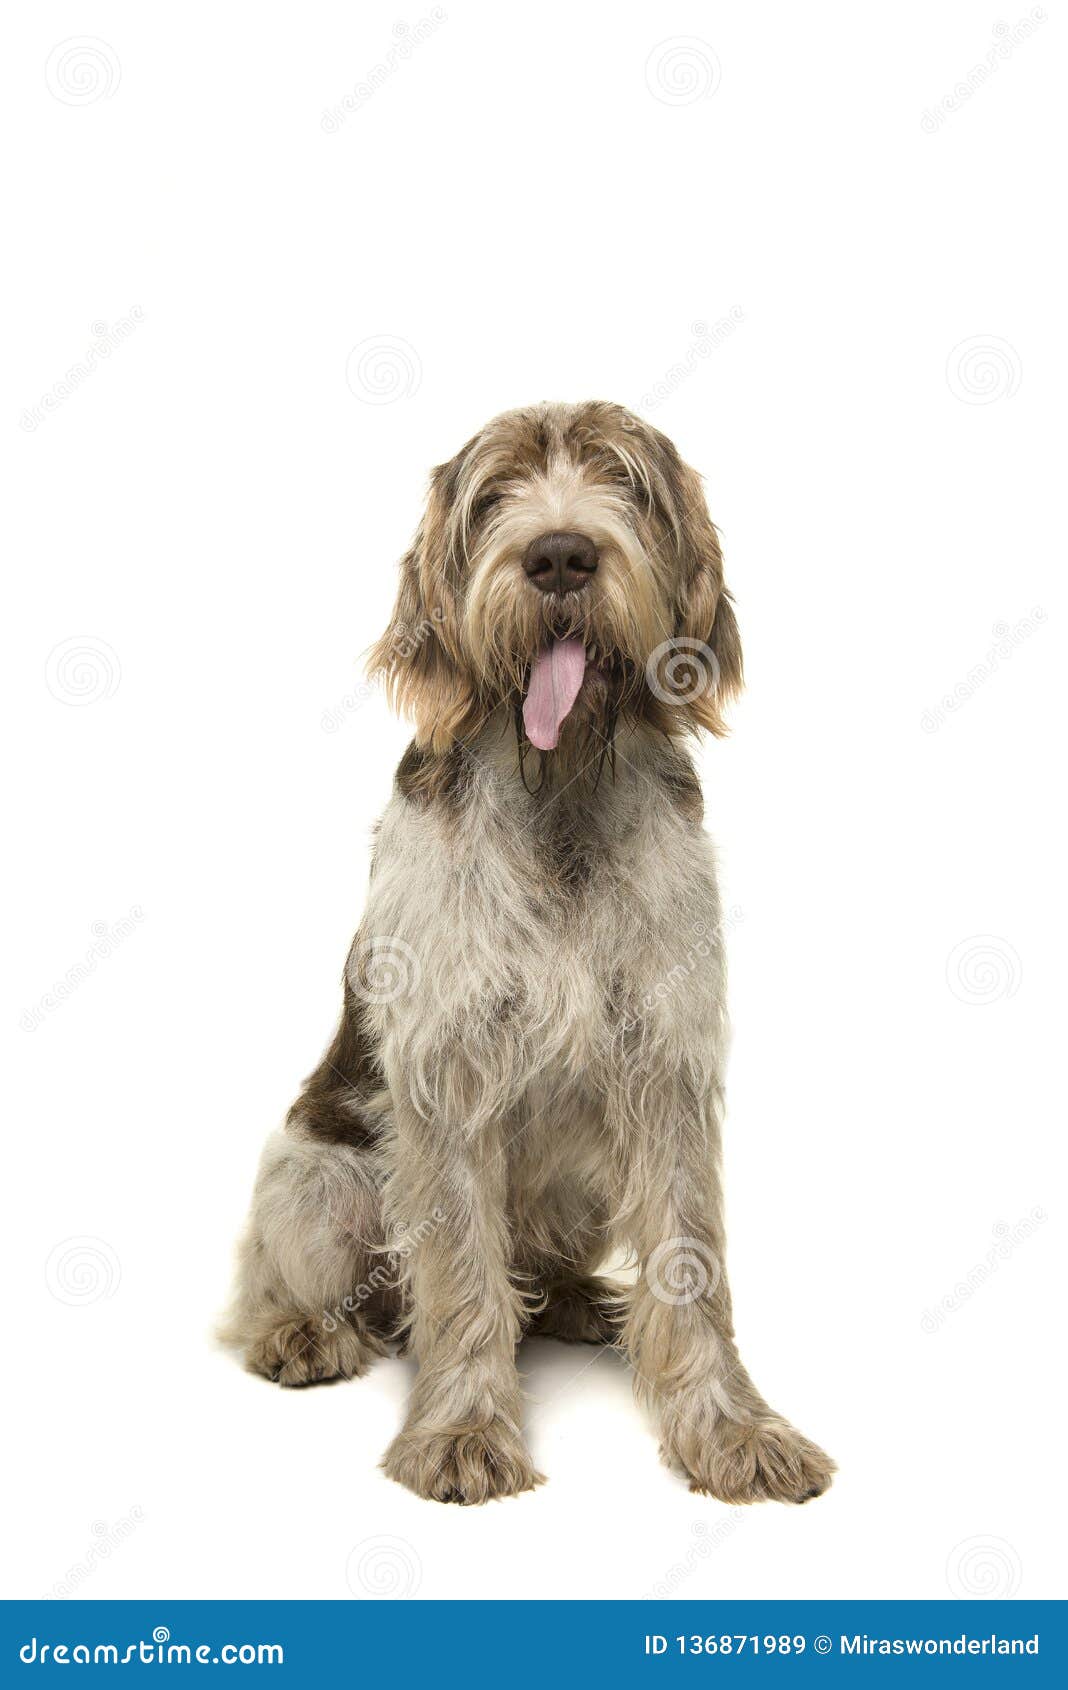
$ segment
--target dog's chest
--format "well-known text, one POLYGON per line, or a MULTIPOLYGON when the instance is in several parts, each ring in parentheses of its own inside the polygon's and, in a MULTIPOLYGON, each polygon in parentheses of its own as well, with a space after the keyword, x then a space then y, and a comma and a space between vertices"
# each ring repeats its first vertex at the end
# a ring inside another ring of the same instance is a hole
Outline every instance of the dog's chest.
POLYGON ((705 1016, 719 994, 718 946, 691 970, 683 992, 666 1002, 662 988, 698 935, 714 933, 719 916, 710 850, 702 834, 645 789, 606 793, 597 816, 565 800, 536 812, 522 796, 495 789, 478 795, 460 818, 443 819, 407 805, 392 808, 383 825, 366 925, 369 936, 398 942, 412 957, 413 988, 391 1011, 388 1021, 407 1046, 454 1048, 458 1039, 495 1077, 508 1068, 519 1091, 553 1074, 580 1082, 619 1059, 635 1021, 657 1022, 705 1016))

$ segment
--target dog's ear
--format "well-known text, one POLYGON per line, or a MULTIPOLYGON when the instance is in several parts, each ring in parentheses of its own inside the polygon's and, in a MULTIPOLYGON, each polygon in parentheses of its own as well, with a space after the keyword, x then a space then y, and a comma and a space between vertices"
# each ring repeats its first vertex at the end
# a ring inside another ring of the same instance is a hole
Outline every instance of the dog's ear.
POLYGON ((417 745, 424 750, 442 753, 477 724, 477 707, 460 646, 457 601, 457 575, 450 536, 450 487, 455 480, 451 463, 434 470, 425 514, 413 544, 401 562, 398 595, 389 626, 369 654, 367 671, 370 678, 382 677, 391 706, 414 720, 417 745))
POLYGON ((692 672, 697 681, 684 689, 685 706, 695 724, 720 737, 728 732, 722 711, 743 686, 743 662, 740 638, 731 595, 724 583, 722 554, 717 533, 709 515, 698 474, 680 461, 677 465, 677 522, 681 554, 680 588, 675 621, 676 654, 674 664, 692 672), (708 680, 705 686, 700 685, 702 675, 708 680))

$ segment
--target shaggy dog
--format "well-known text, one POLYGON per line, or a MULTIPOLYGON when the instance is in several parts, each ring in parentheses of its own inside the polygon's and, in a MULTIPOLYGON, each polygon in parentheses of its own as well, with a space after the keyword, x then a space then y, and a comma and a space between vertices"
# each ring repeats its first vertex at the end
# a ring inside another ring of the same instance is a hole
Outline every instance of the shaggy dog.
POLYGON ((524 1443, 516 1348, 524 1332, 620 1346, 660 1424, 663 1454, 698 1490, 737 1504, 768 1498, 800 1503, 826 1489, 834 1464, 765 1403, 737 1356, 725 1270, 719 1155, 726 1031, 719 903, 698 781, 684 743, 689 730, 723 731, 722 706, 743 680, 738 628, 699 480, 663 435, 614 404, 540 405, 499 416, 433 474, 424 520, 402 565, 396 611, 370 666, 416 725, 376 840, 366 913, 347 962, 341 1022, 331 1046, 262 1159, 227 1332, 252 1369, 288 1386, 359 1374, 403 1331, 420 1367, 404 1425, 383 1459, 387 1473, 423 1497, 471 1504, 529 1489, 540 1481, 524 1443), (634 1285, 612 1283, 596 1271, 620 1247, 638 1263, 634 1285))

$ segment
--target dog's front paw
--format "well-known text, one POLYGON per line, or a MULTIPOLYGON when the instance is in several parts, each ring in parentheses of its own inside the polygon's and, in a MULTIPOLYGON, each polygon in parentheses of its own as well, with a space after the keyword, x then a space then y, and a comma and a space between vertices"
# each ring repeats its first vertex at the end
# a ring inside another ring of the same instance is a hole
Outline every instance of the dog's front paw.
POLYGON ((690 1477, 690 1489, 736 1505, 768 1500, 800 1504, 820 1495, 829 1487, 835 1468, 833 1460, 784 1420, 773 1418, 745 1422, 722 1419, 711 1439, 702 1440, 700 1449, 692 1448, 684 1437, 668 1455, 674 1455, 690 1477))
POLYGON ((416 1427, 399 1433, 381 1463, 388 1476, 424 1498, 462 1504, 480 1504, 494 1498, 519 1494, 545 1481, 535 1470, 520 1438, 504 1424, 496 1420, 487 1427, 440 1432, 416 1427))

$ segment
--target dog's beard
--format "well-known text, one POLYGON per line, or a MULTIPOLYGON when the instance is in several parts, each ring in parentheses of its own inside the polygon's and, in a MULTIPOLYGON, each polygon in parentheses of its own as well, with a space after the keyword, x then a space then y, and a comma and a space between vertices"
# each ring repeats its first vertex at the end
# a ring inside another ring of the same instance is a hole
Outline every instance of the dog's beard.
POLYGON ((512 712, 519 774, 526 789, 534 796, 545 788, 574 783, 580 775, 588 775, 595 791, 606 765, 615 773, 615 740, 621 701, 628 691, 622 667, 607 661, 594 662, 583 648, 581 656, 572 660, 583 665, 583 678, 578 695, 552 736, 539 736, 537 720, 531 728, 530 690, 515 699, 512 712))
POLYGON ((546 754, 607 722, 634 701, 643 681, 646 655, 668 636, 669 618, 667 585, 617 504, 603 501, 583 514, 585 531, 592 534, 600 554, 599 571, 584 590, 562 596, 538 594, 523 581, 519 570, 530 530, 515 517, 497 520, 476 550, 464 618, 464 640, 481 694, 488 698, 519 700, 517 726, 531 746, 546 754))

